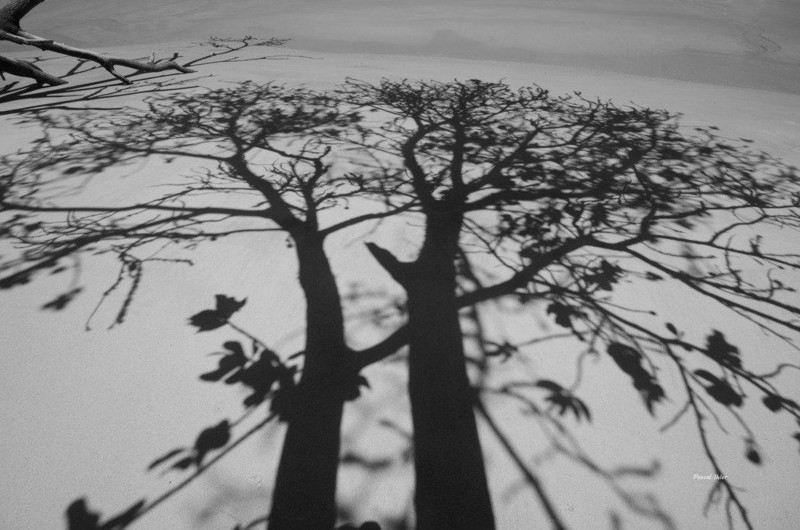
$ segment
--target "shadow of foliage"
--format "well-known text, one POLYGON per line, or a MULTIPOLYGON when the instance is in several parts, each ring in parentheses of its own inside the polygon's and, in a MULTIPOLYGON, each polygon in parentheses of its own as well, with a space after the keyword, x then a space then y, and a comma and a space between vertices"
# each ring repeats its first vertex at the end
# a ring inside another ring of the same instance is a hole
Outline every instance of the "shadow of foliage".
MULTIPOLYGON (((416 261, 404 261, 374 242, 368 245, 374 259, 409 293, 420 291, 418 282, 442 271, 430 265, 445 246, 451 254, 441 262, 453 267, 456 311, 494 300, 510 310, 533 312, 573 338, 585 354, 614 363, 652 416, 668 406, 667 398, 684 404, 665 428, 687 415, 693 415, 706 458, 718 475, 724 475, 702 417, 720 412, 733 416, 752 399, 743 388, 761 397, 765 408, 798 421, 800 408, 776 380, 784 365, 765 375, 750 369, 744 354, 717 329, 696 340, 646 307, 623 303, 621 293, 633 285, 641 289, 674 288, 687 301, 708 300, 749 326, 794 346, 800 329, 794 289, 800 254, 770 242, 771 229, 799 229, 797 170, 750 146, 750 140, 725 138, 715 127, 682 128, 670 112, 573 96, 555 96, 537 86, 518 88, 475 80, 449 82, 390 81, 371 84, 352 80, 331 93, 274 84, 243 83, 231 88, 154 96, 142 107, 111 116, 91 112, 39 113, 34 118, 47 132, 28 152, 8 158, 0 196, 5 238, 21 251, 0 263, 0 286, 7 288, 29 281, 35 274, 58 269, 65 258, 111 252, 121 259, 120 278, 129 279, 131 300, 144 266, 166 247, 185 250, 229 236, 282 230, 299 253, 313 237, 322 253, 299 255, 300 264, 324 262, 321 241, 334 232, 401 214, 421 224, 416 261), (150 199, 124 204, 61 204, 62 189, 88 186, 108 169, 125 168, 144 159, 192 161, 198 169, 171 190, 150 199), (678 375, 669 386, 662 376, 667 366, 678 375)), ((244 406, 261 404, 273 390, 272 407, 298 373, 283 366, 265 346, 248 351, 242 343, 227 341, 216 368, 201 379, 243 385, 253 390, 244 406)), ((546 411, 564 421, 591 419, 591 401, 579 396, 580 370, 572 386, 542 377, 480 389, 525 404, 533 416, 546 411)), ((407 324, 401 324, 380 343, 360 351, 346 350, 344 369, 326 374, 341 382, 341 398, 355 400, 366 382, 358 371, 393 354, 410 341, 407 324)), ((168 455, 199 472, 206 452, 229 446, 228 424, 218 424, 203 444, 168 455)), ((526 356, 536 341, 487 336, 482 355, 494 362, 526 356)), ((242 303, 223 296, 216 307, 193 315, 192 323, 200 332, 224 326, 242 303)), ((708 499, 737 510, 746 527, 751 524, 734 485, 726 479, 715 483, 708 499)), ((762 462, 755 433, 742 421, 743 457, 756 465, 762 462)), ((62 309, 77 291, 71 290, 47 305, 62 309)), ((564 526, 555 508, 546 509, 555 527, 564 526)), ((568 458, 591 468, 586 455, 571 453, 568 458)), ((551 505, 543 488, 536 494, 545 506, 551 505)), ((406 300, 397 314, 409 319, 406 300)))

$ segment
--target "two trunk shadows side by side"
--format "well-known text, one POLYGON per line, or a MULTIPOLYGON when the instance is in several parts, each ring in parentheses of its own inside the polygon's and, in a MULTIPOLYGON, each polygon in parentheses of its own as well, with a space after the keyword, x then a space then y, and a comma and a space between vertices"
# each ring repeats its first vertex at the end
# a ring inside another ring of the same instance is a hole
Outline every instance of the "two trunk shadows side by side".
POLYGON ((270 530, 329 530, 334 527, 336 516, 336 485, 344 399, 340 374, 348 350, 345 344, 343 320, 340 297, 333 273, 323 247, 323 238, 317 234, 307 236, 295 236, 299 266, 299 279, 306 298, 307 331, 304 367, 301 380, 292 395, 288 397, 287 430, 276 479, 269 524, 270 530))

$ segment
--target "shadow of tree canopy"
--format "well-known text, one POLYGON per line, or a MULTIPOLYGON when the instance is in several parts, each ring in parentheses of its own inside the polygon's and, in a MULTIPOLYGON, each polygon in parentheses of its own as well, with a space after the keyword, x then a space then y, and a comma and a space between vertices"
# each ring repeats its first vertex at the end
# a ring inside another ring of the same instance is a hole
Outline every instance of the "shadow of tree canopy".
MULTIPOLYGON (((658 366, 665 361, 678 369, 686 401, 681 413, 693 412, 707 457, 718 475, 724 476, 709 444, 703 420, 707 394, 737 420, 745 383, 761 394, 768 409, 798 416, 797 402, 781 396, 769 379, 745 369, 738 348, 728 343, 722 331, 711 330, 704 343, 691 343, 669 322, 664 334, 636 314, 649 308, 620 306, 610 295, 625 282, 669 282, 688 288, 688 293, 709 298, 760 330, 792 342, 798 329, 791 280, 795 280, 799 254, 774 246, 768 249, 758 231, 770 226, 798 228, 797 170, 748 147, 749 141, 723 138, 713 126, 683 133, 669 112, 613 104, 581 97, 554 97, 538 86, 514 90, 503 84, 472 80, 460 83, 385 81, 378 85, 351 81, 341 92, 345 101, 389 115, 379 125, 364 128, 357 144, 369 152, 386 154, 379 167, 367 178, 418 200, 425 219, 424 238, 415 262, 402 262, 375 244, 371 248, 375 257, 409 294, 409 308, 416 290, 420 299, 436 287, 425 281, 436 276, 443 253, 449 262, 462 256, 462 268, 472 260, 482 267, 456 301, 462 306, 506 296, 515 297, 521 305, 542 301, 555 322, 586 344, 588 354, 600 355, 603 350, 626 375, 652 415, 667 394, 658 379, 658 366), (687 365, 711 360, 719 375, 687 365), (685 352, 698 354, 685 361, 685 352)), ((560 384, 541 379, 531 386, 551 392, 547 400, 561 411, 589 419, 589 408, 560 384)), ((729 481, 720 480, 711 491, 710 501, 726 495, 726 509, 736 508, 746 526, 751 526, 746 511, 729 481)), ((744 454, 752 463, 761 463, 754 432, 744 426, 744 454)), ((430 374, 434 348, 422 338, 421 379, 430 374)), ((539 486, 532 484, 556 528, 563 524, 539 486)), ((426 316, 430 321, 449 293, 439 291, 426 316)), ((429 448, 442 460, 456 441, 429 448)), ((416 324, 441 342, 441 335, 423 319, 416 324)), ((437 493, 443 496, 452 483, 440 476, 437 493)), ((446 378, 444 365, 433 380, 446 378)), ((452 404, 452 415, 467 399, 452 404)), ((435 394, 437 403, 447 399, 443 393, 435 394)), ((414 371, 413 340, 410 370, 414 371)))
MULTIPOLYGON (((487 395, 515 401, 547 428, 555 452, 605 479, 633 514, 672 524, 662 508, 642 505, 616 483, 621 473, 601 468, 577 443, 568 424, 592 421, 592 404, 581 397, 582 363, 572 384, 525 374, 500 381, 490 376, 502 359, 521 361, 549 338, 574 337, 583 355, 608 359, 630 381, 631 393, 655 417, 669 399, 682 404, 667 425, 692 416, 705 456, 717 475, 725 476, 704 418, 727 414, 739 424, 744 458, 757 465, 763 462, 757 436, 737 412, 758 396, 766 410, 800 421, 800 407, 777 376, 794 365, 778 364, 770 373, 757 373, 722 330, 710 329, 695 339, 650 309, 625 302, 625 290, 671 287, 687 299, 710 300, 745 325, 796 346, 799 312, 794 291, 800 255, 768 240, 774 228, 799 229, 797 170, 750 146, 750 140, 725 138, 714 126, 685 131, 671 112, 584 98, 580 93, 558 97, 537 86, 519 88, 476 80, 448 82, 383 80, 378 85, 352 80, 333 91, 323 92, 277 84, 242 83, 229 88, 152 96, 144 106, 109 115, 92 111, 40 112, 31 118, 46 132, 28 151, 6 157, 0 192, 4 244, 13 250, 0 261, 0 288, 29 282, 37 274, 62 270, 65 258, 111 253, 120 259, 119 278, 105 294, 127 285, 127 294, 114 322, 122 322, 150 261, 179 259, 176 253, 232 235, 284 231, 296 248, 309 309, 306 333, 310 345, 324 329, 341 329, 335 360, 309 366, 312 348, 302 352, 303 366, 293 369, 228 341, 217 368, 201 379, 249 384, 259 398, 244 406, 285 405, 272 388, 313 388, 321 382, 298 383, 318 371, 342 383, 310 399, 359 399, 360 370, 408 346, 416 479, 427 484, 416 496, 416 514, 434 512, 451 523, 472 515, 493 521, 487 495, 476 484, 486 484, 472 411, 488 423, 556 529, 567 526, 543 484, 492 417, 487 395), (393 241, 366 244, 375 259, 405 291, 400 323, 374 346, 358 351, 346 346, 343 325, 326 326, 322 313, 342 309, 339 292, 311 290, 302 268, 329 263, 321 243, 332 233, 402 215, 422 225, 411 261, 398 258, 393 241), (135 202, 99 203, 86 193, 102 174, 153 158, 191 163, 195 168, 172 187, 135 202), (553 322, 562 331, 550 337, 524 338, 480 331, 484 313, 529 311, 553 322), (457 440, 442 439, 442 430, 457 418, 457 440), (453 383, 457 363, 475 368, 453 383), (468 485, 480 499, 461 494, 468 485), (663 373, 678 374, 667 386, 663 373)), ((194 447, 164 455, 176 469, 201 473, 206 450, 224 450, 236 444, 227 423, 212 426, 212 443, 194 447)), ((736 486, 725 477, 710 488, 709 503, 723 503, 732 526, 734 509, 745 526, 753 527, 736 486)), ((228 325, 233 312, 225 310, 219 305, 191 318, 200 331, 228 325)), ((73 285, 44 308, 63 309, 80 291, 73 285)), ((335 451, 325 464, 335 470, 340 461, 335 451)), ((337 430, 341 416, 331 415, 327 426, 337 430)), ((139 504, 125 524, 146 512, 139 504)), ((369 468, 370 460, 351 458, 369 468)))

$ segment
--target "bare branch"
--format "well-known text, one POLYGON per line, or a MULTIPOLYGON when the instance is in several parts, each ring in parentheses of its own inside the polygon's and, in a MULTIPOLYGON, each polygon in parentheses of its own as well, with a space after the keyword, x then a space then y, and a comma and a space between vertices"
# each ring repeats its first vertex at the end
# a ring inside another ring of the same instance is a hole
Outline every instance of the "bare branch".
POLYGON ((58 77, 49 74, 31 62, 17 59, 11 59, 0 55, 0 77, 3 72, 20 77, 27 77, 41 84, 54 86, 66 84, 67 81, 58 77))

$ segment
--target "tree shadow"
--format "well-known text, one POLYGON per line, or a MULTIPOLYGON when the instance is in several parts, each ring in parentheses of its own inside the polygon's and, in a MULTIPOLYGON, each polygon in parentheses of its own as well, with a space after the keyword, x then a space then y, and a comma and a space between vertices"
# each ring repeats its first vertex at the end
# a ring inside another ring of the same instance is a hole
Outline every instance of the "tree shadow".
MULTIPOLYGON (((757 394, 766 409, 797 421, 800 408, 777 378, 784 365, 767 374, 756 372, 722 330, 707 329, 699 339, 624 297, 628 284, 651 290, 669 284, 685 300, 709 300, 755 331, 768 333, 794 348, 800 311, 792 298, 800 254, 768 242, 769 228, 799 229, 797 170, 751 147, 746 139, 727 139, 712 126, 686 131, 669 112, 573 96, 554 96, 539 87, 512 87, 475 80, 447 83, 386 80, 375 85, 354 81, 328 93, 274 84, 243 83, 230 88, 153 96, 144 107, 109 116, 91 112, 39 113, 31 117, 47 131, 29 152, 10 157, 2 185, 3 236, 21 251, 0 264, 0 287, 10 287, 57 268, 64 258, 105 252, 120 257, 120 282, 130 286, 116 321, 122 322, 148 263, 222 238, 280 231, 296 254, 308 310, 301 370, 259 343, 225 342, 217 367, 201 378, 249 388, 245 408, 270 402, 271 416, 307 424, 286 444, 301 472, 277 477, 292 484, 282 506, 289 515, 316 496, 296 483, 298 476, 326 490, 313 526, 328 530, 337 518, 331 500, 341 454, 338 436, 344 402, 358 399, 365 383, 361 370, 408 346, 416 479, 429 482, 416 497, 416 509, 447 521, 463 521, 487 496, 477 484, 486 483, 473 409, 500 442, 555 528, 567 527, 555 500, 491 414, 486 394, 517 402, 550 431, 552 451, 599 476, 632 513, 673 525, 659 505, 642 503, 618 484, 623 472, 601 468, 581 449, 565 422, 590 422, 593 402, 581 395, 583 360, 577 364, 573 383, 528 374, 501 382, 489 376, 503 359, 519 359, 545 348, 547 337, 518 338, 481 332, 478 311, 531 313, 557 327, 554 337, 572 336, 585 358, 612 363, 631 387, 629 395, 655 417, 673 401, 683 404, 665 427, 691 416, 705 456, 717 475, 726 476, 703 418, 727 415, 739 426, 744 458, 757 465, 762 461, 757 436, 737 412, 757 394), (333 233, 398 216, 423 226, 409 260, 372 242, 367 245, 374 258, 405 292, 405 299, 391 300, 385 339, 358 351, 348 345, 342 309, 351 301, 341 295, 323 241, 333 233), (197 169, 182 182, 138 203, 63 205, 63 188, 83 189, 110 169, 128 168, 144 159, 188 162, 197 169), (319 439, 336 440, 319 452, 319 439)), ((206 468, 208 453, 232 449, 231 421, 202 430, 193 446, 171 452, 157 463, 198 475, 206 468)), ((226 326, 243 302, 219 294, 216 307, 193 315, 192 324, 202 332, 226 326)), ((736 486, 726 479, 716 482, 708 496, 752 526, 736 486)), ((379 474, 387 462, 344 452, 344 462, 379 474)), ((74 285, 50 307, 61 310, 77 293, 74 285)), ((633 473, 648 478, 653 468, 644 467, 633 473)), ((478 515, 492 521, 491 505, 478 515)))

